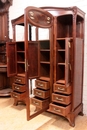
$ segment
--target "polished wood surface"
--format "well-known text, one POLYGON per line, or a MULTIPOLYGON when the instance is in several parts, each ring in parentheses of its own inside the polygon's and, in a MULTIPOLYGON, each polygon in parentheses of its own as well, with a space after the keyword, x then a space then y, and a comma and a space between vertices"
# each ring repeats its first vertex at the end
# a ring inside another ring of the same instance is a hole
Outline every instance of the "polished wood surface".
POLYGON ((17 71, 16 77, 17 79, 16 85, 19 85, 15 87, 13 82, 13 91, 12 96, 14 99, 14 105, 17 105, 20 101, 25 103, 26 105, 27 116, 27 120, 29 120, 36 116, 45 110, 49 111, 49 112, 64 116, 69 122, 70 126, 75 126, 75 117, 79 114, 83 115, 83 107, 82 98, 83 92, 82 94, 83 86, 83 71, 84 49, 84 21, 85 13, 75 6, 73 7, 60 8, 56 7, 43 7, 39 8, 29 6, 29 7, 25 8, 24 13, 24 14, 17 18, 13 20, 12 19, 13 35, 13 44, 15 41, 16 45, 15 58, 16 63, 15 67, 17 71), (15 30, 16 25, 19 25, 24 26, 24 41, 17 42, 16 39, 16 28, 15 30), (41 40, 39 38, 39 28, 42 28, 41 27, 49 30, 49 39, 41 40), (32 88, 32 79, 35 79, 35 84, 33 92, 34 97, 30 97, 30 91, 32 88), (36 38, 34 42, 32 39, 32 26, 35 26, 36 30, 35 29, 35 34, 36 38), (30 104, 33 104, 36 108, 33 115, 30 114, 30 104), (19 80, 19 77, 24 78, 25 80, 24 84, 22 84, 22 80, 19 80), (21 91, 22 86, 24 88, 25 85, 26 89, 23 89, 22 94, 21 91), (29 85, 29 81, 30 79, 30 83, 29 85))

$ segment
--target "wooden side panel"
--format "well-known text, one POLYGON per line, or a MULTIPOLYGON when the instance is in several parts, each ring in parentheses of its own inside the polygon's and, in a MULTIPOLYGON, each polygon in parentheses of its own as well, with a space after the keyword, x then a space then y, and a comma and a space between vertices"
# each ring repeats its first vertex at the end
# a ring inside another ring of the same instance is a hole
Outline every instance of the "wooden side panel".
POLYGON ((74 50, 74 77, 73 82, 74 80, 73 85, 73 109, 74 109, 79 105, 82 103, 82 95, 83 81, 83 40, 79 38, 77 38, 74 47, 75 45, 74 50))
POLYGON ((9 38, 8 34, 9 36, 8 25, 8 17, 7 13, 3 13, 5 14, 0 15, 0 40, 4 41, 8 40, 8 36, 9 38))
POLYGON ((16 60, 17 62, 16 57, 16 43, 14 42, 7 42, 6 44, 7 58, 7 73, 8 77, 13 76, 17 74, 17 64, 16 60))

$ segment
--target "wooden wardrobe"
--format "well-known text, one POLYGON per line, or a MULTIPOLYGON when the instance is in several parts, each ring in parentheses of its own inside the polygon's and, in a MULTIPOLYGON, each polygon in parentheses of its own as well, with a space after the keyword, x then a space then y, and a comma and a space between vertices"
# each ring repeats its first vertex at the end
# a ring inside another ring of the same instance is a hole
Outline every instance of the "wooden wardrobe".
POLYGON ((9 76, 14 76, 14 81, 12 87, 13 89, 12 96, 14 99, 14 104, 16 105, 20 102, 24 102, 26 105, 27 117, 27 121, 44 111, 47 111, 58 115, 63 116, 68 120, 71 126, 75 126, 75 117, 79 114, 83 115, 83 105, 82 101, 83 93, 83 75, 84 53, 84 21, 85 13, 77 7, 69 7, 65 8, 53 7, 40 7, 40 8, 29 6, 24 10, 24 14, 16 19, 12 20, 13 32, 13 42, 9 42, 7 48, 9 50, 7 54, 9 58, 9 62, 8 63, 10 67, 9 71, 10 71, 9 76), (24 41, 16 41, 16 25, 24 26, 24 41), (49 38, 40 40, 39 37, 39 28, 48 29, 49 34, 49 38), (30 96, 30 91, 32 87, 32 84, 30 84, 33 79, 35 79, 35 83, 33 91, 33 97, 30 96), (36 39, 32 40, 33 35, 32 31, 33 25, 35 28, 35 33, 36 39), (34 114, 31 114, 31 106, 35 106, 34 114))

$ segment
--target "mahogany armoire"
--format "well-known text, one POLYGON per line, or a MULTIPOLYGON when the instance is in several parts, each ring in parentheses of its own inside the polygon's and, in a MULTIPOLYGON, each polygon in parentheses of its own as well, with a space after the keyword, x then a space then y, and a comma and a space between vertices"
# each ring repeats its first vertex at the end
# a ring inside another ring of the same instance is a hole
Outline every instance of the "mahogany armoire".
POLYGON ((39 8, 30 6, 25 9, 23 15, 17 18, 12 20, 13 34, 13 42, 8 42, 7 47, 7 51, 9 70, 9 76, 14 76, 14 81, 12 85, 13 92, 11 94, 14 99, 14 104, 16 105, 20 102, 24 102, 26 105, 27 116, 27 120, 31 119, 44 111, 50 112, 64 117, 68 120, 71 126, 75 126, 75 117, 79 114, 83 115, 83 105, 82 101, 83 91, 83 75, 84 53, 84 23, 85 13, 77 7, 65 7, 67 8, 61 7, 41 7, 39 8), (24 26, 24 41, 16 41, 16 25, 24 26), (49 34, 49 38, 44 40, 45 39, 39 40, 39 28, 48 29, 49 34), (32 81, 32 79, 35 79, 35 86, 33 90, 33 97, 30 96, 30 90, 32 86, 29 82, 29 80, 32 81), (35 28, 35 33, 36 39, 32 40, 33 33, 32 31, 33 25, 35 28), (31 104, 35 107, 35 111, 31 116, 31 104))

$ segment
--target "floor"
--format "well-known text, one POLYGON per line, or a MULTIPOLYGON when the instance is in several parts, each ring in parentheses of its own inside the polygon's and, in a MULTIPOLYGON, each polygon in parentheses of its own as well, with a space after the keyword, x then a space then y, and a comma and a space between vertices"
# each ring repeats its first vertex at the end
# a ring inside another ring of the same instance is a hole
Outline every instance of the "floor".
POLYGON ((65 118, 58 116, 55 115, 51 113, 45 112, 41 114, 29 121, 26 120, 26 110, 24 105, 13 106, 13 99, 9 97, 4 97, 6 98, 0 97, 0 130, 87 130, 87 116, 77 116, 75 122, 75 127, 71 127, 69 124, 69 123, 65 118))

